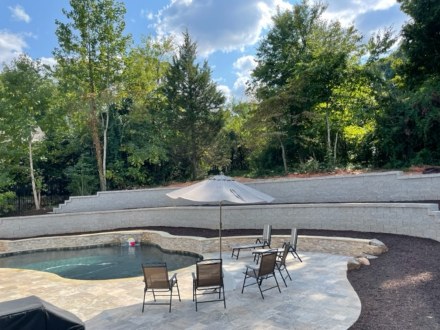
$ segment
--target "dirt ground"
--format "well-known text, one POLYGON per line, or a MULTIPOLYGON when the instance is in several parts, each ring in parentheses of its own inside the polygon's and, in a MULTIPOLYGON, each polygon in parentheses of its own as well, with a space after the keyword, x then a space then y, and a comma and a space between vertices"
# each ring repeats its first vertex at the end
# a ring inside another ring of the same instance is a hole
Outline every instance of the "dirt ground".
MULTIPOLYGON (((300 235, 332 236, 362 238, 375 238, 382 241, 390 250, 378 258, 370 260, 371 266, 364 266, 360 269, 349 271, 347 277, 360 298, 362 304, 361 315, 351 329, 382 329, 386 330, 425 329, 435 330, 440 328, 440 242, 427 239, 396 235, 376 233, 365 233, 345 231, 299 230, 300 235)), ((219 234, 217 230, 190 228, 147 227, 148 229, 161 230, 176 235, 207 237, 215 237, 219 234)), ((223 230, 223 236, 252 235, 260 235, 262 230, 223 230)), ((271 232, 275 235, 290 235, 290 229, 281 230, 276 229, 271 232)))

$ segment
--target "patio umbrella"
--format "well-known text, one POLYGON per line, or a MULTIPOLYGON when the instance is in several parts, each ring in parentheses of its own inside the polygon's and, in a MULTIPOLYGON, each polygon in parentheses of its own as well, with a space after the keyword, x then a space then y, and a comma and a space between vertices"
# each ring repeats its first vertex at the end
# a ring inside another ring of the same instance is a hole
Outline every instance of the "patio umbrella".
POLYGON ((222 203, 226 201, 228 202, 246 204, 263 202, 268 203, 272 202, 274 198, 266 194, 240 183, 225 175, 216 175, 198 183, 167 193, 168 196, 174 199, 180 198, 193 201, 202 202, 218 202, 220 207, 219 239, 220 241, 220 257, 221 259, 222 247, 221 239, 222 229, 222 203))

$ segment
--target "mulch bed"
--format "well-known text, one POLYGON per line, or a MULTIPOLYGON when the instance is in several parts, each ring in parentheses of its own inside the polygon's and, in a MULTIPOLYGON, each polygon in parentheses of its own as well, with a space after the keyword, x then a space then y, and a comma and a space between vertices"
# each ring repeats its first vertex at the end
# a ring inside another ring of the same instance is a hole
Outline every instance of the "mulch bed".
MULTIPOLYGON (((360 298, 362 305, 361 314, 358 320, 350 329, 388 329, 440 329, 440 242, 428 239, 388 234, 344 231, 309 230, 299 230, 299 235, 332 236, 362 238, 375 238, 381 241, 389 248, 388 252, 375 259, 370 260, 371 266, 364 266, 358 270, 348 271, 347 277, 360 298)), ((145 229, 165 231, 174 235, 208 237, 218 237, 218 230, 176 227, 146 227, 145 229)), ((247 230, 223 230, 223 236, 254 235, 260 235, 262 230, 247 230)), ((280 230, 275 228, 271 234, 278 235, 290 235, 290 229, 280 230)))

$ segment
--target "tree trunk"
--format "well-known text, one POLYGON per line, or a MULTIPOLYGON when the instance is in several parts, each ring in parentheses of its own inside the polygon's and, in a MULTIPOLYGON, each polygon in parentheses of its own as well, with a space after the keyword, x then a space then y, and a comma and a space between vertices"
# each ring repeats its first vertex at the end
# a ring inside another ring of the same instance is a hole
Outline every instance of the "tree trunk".
POLYGON ((278 136, 278 140, 280 144, 282 156, 284 171, 285 175, 286 174, 288 173, 287 162, 286 156, 285 147, 280 136, 278 136))
POLYGON ((193 181, 197 179, 197 163, 198 161, 197 156, 196 147, 195 143, 192 143, 191 160, 191 177, 192 181, 193 181))
POLYGON ((337 158, 337 150, 338 136, 338 132, 336 132, 334 146, 333 156, 333 160, 334 164, 336 164, 337 158))
POLYGON ((98 121, 96 115, 97 111, 96 108, 96 104, 93 96, 91 102, 90 100, 91 111, 89 115, 89 124, 91 131, 93 143, 95 150, 95 154, 97 162, 98 172, 99 176, 100 188, 101 191, 106 191, 106 180, 103 165, 102 151, 102 147, 99 135, 98 125, 98 121))
POLYGON ((191 145, 190 157, 191 167, 191 177, 192 181, 196 180, 197 178, 197 171, 198 167, 197 165, 198 161, 198 157, 197 146, 195 139, 196 133, 195 135, 194 127, 191 127, 190 133, 191 145))
MULTIPOLYGON (((90 109, 89 118, 89 126, 91 130, 93 144, 95 149, 95 156, 97 161, 97 165, 100 185, 100 191, 106 191, 106 180, 105 173, 103 165, 102 152, 102 146, 99 134, 98 120, 97 116, 98 114, 96 102, 96 94, 94 78, 94 69, 93 62, 91 56, 90 50, 89 49, 88 54, 89 63, 88 61, 89 94, 90 109)), ((92 47, 90 43, 88 47, 92 47)))
POLYGON ((326 105, 325 116, 327 135, 327 148, 326 153, 328 165, 335 165, 330 163, 334 162, 333 161, 332 153, 331 138, 331 132, 329 110, 329 104, 327 101, 326 105))
POLYGON ((35 178, 33 164, 32 145, 32 136, 31 138, 30 136, 28 145, 29 155, 30 172, 31 182, 34 200, 36 210, 40 210, 40 197, 37 191, 36 183, 35 178))
POLYGON ((330 155, 331 151, 331 130, 330 125, 329 110, 329 106, 327 102, 326 107, 325 116, 327 135, 327 154, 330 155))
POLYGON ((106 175, 105 177, 106 172, 106 168, 107 148, 108 140, 107 136, 109 124, 109 114, 108 105, 107 107, 107 112, 105 113, 105 117, 103 135, 103 152, 102 165, 104 176, 103 181, 104 179, 105 191, 106 189, 106 175))

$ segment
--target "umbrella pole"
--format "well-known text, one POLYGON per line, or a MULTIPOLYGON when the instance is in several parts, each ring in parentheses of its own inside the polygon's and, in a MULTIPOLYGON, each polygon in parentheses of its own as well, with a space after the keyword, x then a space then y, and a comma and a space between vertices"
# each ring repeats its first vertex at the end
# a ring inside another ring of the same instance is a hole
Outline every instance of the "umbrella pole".
POLYGON ((220 259, 222 259, 222 201, 220 201, 220 216, 219 233, 219 239, 220 255, 220 259))

